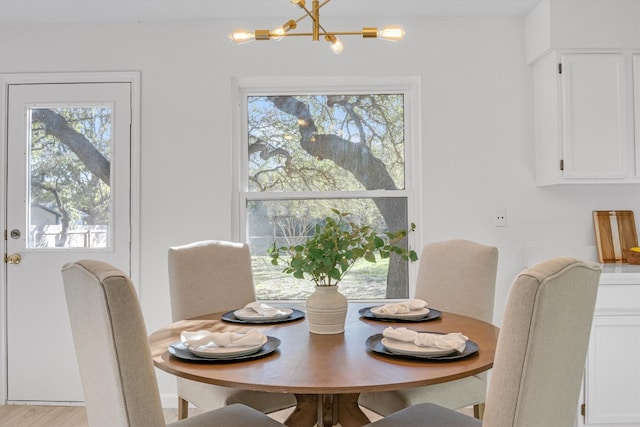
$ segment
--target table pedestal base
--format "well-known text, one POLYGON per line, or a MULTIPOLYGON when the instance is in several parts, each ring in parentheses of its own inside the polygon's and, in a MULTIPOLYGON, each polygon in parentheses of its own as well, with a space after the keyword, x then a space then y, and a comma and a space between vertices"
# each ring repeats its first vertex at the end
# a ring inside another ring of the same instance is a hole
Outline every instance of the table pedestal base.
POLYGON ((349 394, 295 394, 297 401, 296 407, 284 424, 293 427, 312 427, 316 425, 319 427, 330 427, 339 423, 343 427, 359 427, 371 422, 358 405, 359 393, 351 393, 349 394))

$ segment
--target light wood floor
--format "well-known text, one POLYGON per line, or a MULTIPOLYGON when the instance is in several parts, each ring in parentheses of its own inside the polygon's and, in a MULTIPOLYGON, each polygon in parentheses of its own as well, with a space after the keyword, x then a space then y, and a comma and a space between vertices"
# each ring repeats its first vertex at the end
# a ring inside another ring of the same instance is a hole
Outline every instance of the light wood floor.
POLYGON ((46 426, 59 427, 67 426, 74 427, 87 427, 87 421, 84 407, 46 406, 24 405, 5 405, 0 407, 0 426, 5 427, 15 426, 26 427, 42 427, 46 426))
MULTIPOLYGON (((84 406, 51 406, 29 405, 0 405, 0 427, 88 427, 87 418, 84 406)), ((177 420, 177 409, 165 409, 165 418, 167 422, 172 422, 177 420)), ((196 414, 199 410, 193 409, 189 413, 196 414)))
MULTIPOLYGON (((85 409, 83 406, 51 406, 29 405, 0 405, 0 427, 88 427, 85 409)), ((167 423, 172 422, 177 420, 177 409, 164 409, 165 419, 167 423)), ((288 416, 293 409, 288 409, 270 415, 273 419, 283 422, 288 416)), ((371 420, 379 418, 374 414, 364 409, 371 420)), ((198 409, 190 409, 188 414, 193 415, 199 413, 198 409)))
MULTIPOLYGON (((0 427, 88 427, 85 409, 83 406, 51 406, 29 405, 0 405, 0 427)), ((165 409, 164 412, 167 423, 172 422, 177 420, 177 409, 165 409)), ((291 410, 289 409, 270 414, 275 419, 282 422, 287 418, 291 410)), ((363 408, 363 410, 371 420, 379 419, 379 416, 363 408)), ((468 415, 473 416, 473 412, 472 408, 465 408, 459 411, 468 415)), ((194 415, 198 413, 198 409, 190 409, 190 415, 194 415)))

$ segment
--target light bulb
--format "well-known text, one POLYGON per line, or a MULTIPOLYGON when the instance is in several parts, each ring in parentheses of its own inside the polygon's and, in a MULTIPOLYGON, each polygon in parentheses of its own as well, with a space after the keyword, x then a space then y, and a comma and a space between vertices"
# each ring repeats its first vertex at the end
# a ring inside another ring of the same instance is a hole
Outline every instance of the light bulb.
POLYGON ((270 32, 270 38, 277 41, 282 39, 286 33, 287 33, 291 30, 296 28, 297 24, 295 20, 289 20, 283 25, 282 26, 275 29, 270 32))
POLYGON ((274 40, 278 41, 282 39, 285 33, 285 31, 282 26, 277 28, 271 31, 271 39, 274 40))
POLYGON ((390 41, 398 41, 403 39, 405 35, 405 32, 402 26, 397 25, 395 26, 387 26, 380 29, 377 33, 378 38, 390 41))
POLYGON ((335 41, 331 42, 330 46, 333 51, 333 53, 337 54, 341 54, 342 53, 344 49, 344 45, 343 44, 340 40, 336 38, 335 41))
POLYGON ((325 40, 329 42, 331 48, 335 54, 339 54, 343 52, 344 48, 344 47, 341 41, 333 34, 326 34, 325 36, 325 40))
POLYGON ((255 34, 246 30, 238 29, 240 30, 236 30, 228 35, 229 40, 237 44, 241 44, 253 41, 255 40, 255 34))

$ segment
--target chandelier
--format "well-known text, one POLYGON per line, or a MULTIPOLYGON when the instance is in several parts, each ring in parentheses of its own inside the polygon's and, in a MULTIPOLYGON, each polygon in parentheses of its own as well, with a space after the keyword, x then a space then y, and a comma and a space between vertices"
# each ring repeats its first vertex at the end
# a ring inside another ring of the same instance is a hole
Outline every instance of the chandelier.
POLYGON ((307 7, 305 0, 289 0, 295 5, 304 10, 305 14, 296 20, 291 19, 281 26, 271 30, 260 29, 252 32, 238 29, 228 35, 229 39, 235 43, 241 44, 257 40, 279 40, 284 37, 301 36, 311 36, 313 41, 318 41, 322 35, 324 40, 330 43, 330 46, 334 53, 338 54, 342 52, 344 48, 343 44, 337 36, 350 35, 360 35, 364 38, 378 38, 391 41, 398 41, 404 38, 405 33, 402 26, 387 26, 380 29, 373 27, 365 27, 360 31, 344 32, 328 31, 320 24, 320 9, 332 0, 324 0, 322 3, 318 0, 312 0, 312 7, 310 11, 307 7), (312 21, 312 32, 291 32, 297 28, 298 23, 309 16, 312 21))

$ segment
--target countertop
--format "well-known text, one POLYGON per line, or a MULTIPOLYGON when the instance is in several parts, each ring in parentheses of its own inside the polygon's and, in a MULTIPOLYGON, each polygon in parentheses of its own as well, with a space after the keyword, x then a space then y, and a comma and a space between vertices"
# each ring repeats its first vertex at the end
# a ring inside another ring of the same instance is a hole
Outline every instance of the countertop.
MULTIPOLYGON (((558 256, 570 256, 590 262, 599 263, 597 249, 595 246, 561 246, 539 245, 529 245, 524 247, 523 254, 524 266, 531 266, 546 259, 558 256)), ((614 285, 619 284, 640 285, 640 265, 632 265, 625 263, 603 263, 600 283, 614 285)))
POLYGON ((632 265, 624 263, 608 263, 604 264, 601 264, 602 268, 602 272, 600 280, 601 284, 640 284, 640 265, 632 265))

